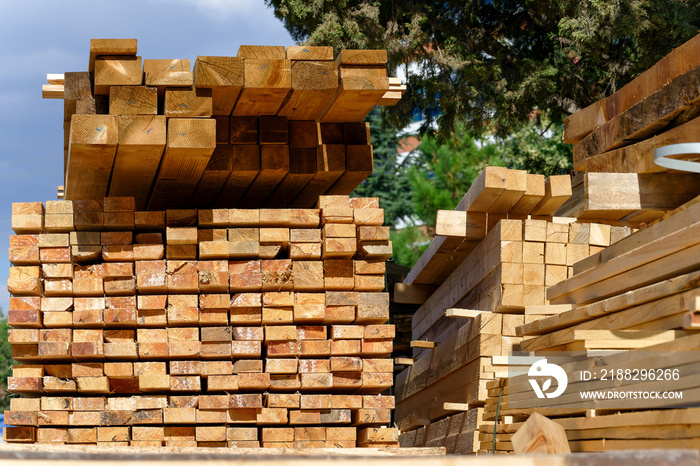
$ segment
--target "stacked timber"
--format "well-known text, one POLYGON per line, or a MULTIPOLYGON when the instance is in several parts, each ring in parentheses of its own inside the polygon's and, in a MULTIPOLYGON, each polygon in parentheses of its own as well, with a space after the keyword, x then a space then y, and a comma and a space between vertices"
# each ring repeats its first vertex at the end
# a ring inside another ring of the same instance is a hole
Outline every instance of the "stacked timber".
POLYGON ((396 105, 406 87, 386 73, 387 53, 383 50, 343 50, 334 61, 332 47, 241 46, 236 57, 199 56, 192 67, 188 59, 143 59, 138 55, 136 39, 92 39, 88 71, 64 73, 63 79, 49 74, 49 84, 44 86, 44 97, 64 99, 64 199, 77 200, 133 196, 139 210, 222 207, 227 208, 313 207, 321 194, 348 194, 373 171, 368 125, 361 122, 375 105, 396 105))
POLYGON ((571 196, 571 182, 568 176, 545 177, 499 167, 486 167, 454 211, 439 211, 436 223, 437 236, 403 283, 397 286, 395 299, 422 304, 412 318, 413 363, 396 377, 397 403, 395 421, 401 432, 402 446, 445 446, 448 452, 474 453, 479 450, 479 426, 483 423, 484 405, 488 400, 487 384, 508 369, 503 359, 519 348, 521 337, 517 332, 518 327, 546 316, 551 316, 571 309, 571 305, 550 305, 545 290, 573 275, 573 265, 630 234, 633 229, 626 223, 603 224, 551 216, 571 196))
MULTIPOLYGON (((525 407, 520 402, 533 394, 526 379, 529 363, 520 367, 521 375, 490 382, 480 435, 480 451, 513 452, 512 434, 533 411, 549 416, 565 428, 572 451, 624 450, 638 448, 699 448, 694 406, 700 405, 697 380, 700 297, 700 175, 670 170, 654 163, 654 151, 668 145, 697 142, 699 119, 696 105, 700 98, 700 36, 696 36, 616 93, 567 118, 565 139, 574 145, 574 168, 584 171, 575 178, 574 196, 558 213, 589 219, 647 222, 644 228, 573 265, 573 276, 546 289, 550 306, 570 306, 569 310, 527 322, 517 328, 522 354, 539 359, 560 351, 577 351, 584 359, 561 366, 569 376, 567 392, 541 408, 525 407), (597 387, 589 378, 583 378, 581 371, 619 370, 632 372, 632 377, 616 381, 615 390, 682 392, 682 398, 636 402, 602 399, 585 403, 579 394, 597 387), (662 374, 661 379, 651 380, 648 374, 662 374)), ((698 160, 693 154, 678 154, 678 161, 698 160)))
MULTIPOLYGON (((700 175, 689 173, 669 173, 669 169, 654 162, 654 151, 668 145, 697 142, 700 125, 697 108, 700 101, 700 34, 674 50, 658 63, 612 95, 568 117, 565 121, 564 140, 573 144, 573 160, 575 169, 582 172, 575 202, 571 202, 559 214, 581 218, 606 219, 648 222, 659 218, 668 212, 700 195, 700 175)), ((679 154, 672 157, 681 161, 697 161, 697 154, 679 154)))
POLYGON ((6 416, 5 440, 11 442, 67 443, 156 446, 316 447, 397 446, 397 430, 388 428, 395 398, 380 394, 393 384, 392 342, 395 328, 387 323, 390 302, 384 290, 385 262, 392 250, 377 199, 321 196, 317 209, 184 209, 160 211, 138 211, 132 198, 13 204, 9 289, 12 294, 8 315, 12 356, 17 362, 7 384, 16 395, 6 416))

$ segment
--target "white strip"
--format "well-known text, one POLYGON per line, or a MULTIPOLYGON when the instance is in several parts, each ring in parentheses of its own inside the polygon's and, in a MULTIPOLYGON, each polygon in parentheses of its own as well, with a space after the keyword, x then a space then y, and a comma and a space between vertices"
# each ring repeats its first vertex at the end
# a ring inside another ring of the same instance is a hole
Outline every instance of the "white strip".
POLYGON ((691 172, 700 173, 700 163, 696 162, 666 158, 667 157, 675 155, 694 154, 700 154, 700 143, 682 143, 680 144, 673 144, 660 147, 654 150, 654 163, 660 166, 671 169, 691 172))

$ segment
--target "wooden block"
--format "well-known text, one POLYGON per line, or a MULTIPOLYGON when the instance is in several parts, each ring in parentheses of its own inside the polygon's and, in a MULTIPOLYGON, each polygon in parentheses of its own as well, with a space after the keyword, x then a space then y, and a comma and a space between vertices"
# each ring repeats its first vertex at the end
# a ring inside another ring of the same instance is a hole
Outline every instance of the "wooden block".
POLYGON ((189 201, 201 177, 216 146, 216 134, 215 121, 211 119, 199 119, 175 118, 169 120, 166 146, 149 204, 149 209, 154 210, 162 209, 167 206, 184 205, 189 201), (187 178, 179 175, 183 173, 187 173, 187 178), (177 192, 177 196, 172 195, 177 192))
POLYGON ((561 206, 568 200, 572 193, 571 186, 571 178, 567 175, 553 175, 545 180, 545 194, 541 201, 535 206, 531 212, 532 215, 543 216, 553 215, 557 210, 561 206))
POLYGON ((168 118, 175 117, 184 118, 211 117, 213 112, 212 89, 202 88, 186 89, 171 88, 165 90, 164 109, 164 115, 168 118))
POLYGON ((69 153, 68 164, 66 172, 66 188, 65 195, 67 199, 85 198, 100 199, 106 195, 109 178, 114 160, 118 138, 118 121, 116 116, 98 115, 74 115, 71 120, 69 153), (85 169, 90 173, 90 177, 85 177, 85 169))
POLYGON ((338 69, 337 64, 329 61, 293 61, 291 67, 291 92, 279 110, 279 114, 294 120, 316 120, 320 118, 333 97, 338 87, 338 69))
POLYGON ((389 297, 388 293, 373 293, 361 292, 357 294, 358 303, 357 310, 356 322, 365 324, 378 323, 385 323, 388 319, 389 297))
POLYGON ((249 187, 245 197, 239 202, 239 206, 247 208, 261 207, 279 184, 289 172, 290 164, 289 146, 285 145, 264 145, 260 147, 260 168, 259 172, 249 187))
POLYGON ((345 171, 346 165, 346 152, 345 147, 342 142, 335 144, 325 144, 317 146, 316 157, 316 173, 294 200, 291 205, 295 207, 309 207, 315 205, 319 196, 329 190, 345 171))
POLYGON ((140 292, 161 293, 167 293, 166 272, 166 261, 137 261, 135 264, 135 269, 137 281, 137 286, 140 292))
POLYGON ((97 95, 108 95, 111 86, 120 86, 124 85, 133 86, 137 86, 141 84, 143 80, 142 65, 141 57, 131 56, 96 56, 94 62, 94 93, 97 95))
POLYGON ((249 59, 244 60, 244 86, 231 115, 238 116, 269 115, 275 115, 282 104, 291 87, 291 61, 284 59, 249 59))
POLYGON ((226 116, 230 115, 244 83, 244 75, 243 68, 244 60, 240 58, 228 57, 208 57, 200 56, 196 58, 194 75, 195 83, 195 88, 207 88, 212 89, 213 114, 226 116))
MULTIPOLYGON (((336 122, 361 121, 378 102, 389 89, 389 82, 384 71, 384 77, 375 73, 370 69, 365 70, 361 68, 351 76, 344 76, 345 69, 341 64, 340 71, 341 80, 334 97, 321 118, 325 122, 336 122)), ((342 62, 336 60, 340 65, 342 62)))

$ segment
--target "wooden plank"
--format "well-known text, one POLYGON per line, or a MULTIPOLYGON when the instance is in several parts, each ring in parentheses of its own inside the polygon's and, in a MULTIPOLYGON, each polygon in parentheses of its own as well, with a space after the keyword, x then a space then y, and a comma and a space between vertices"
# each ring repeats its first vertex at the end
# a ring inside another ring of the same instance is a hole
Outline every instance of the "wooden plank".
POLYGON ((341 144, 328 145, 322 144, 317 147, 316 152, 316 166, 317 170, 312 178, 293 201, 289 206, 296 207, 310 207, 315 205, 319 196, 327 192, 341 176, 345 172, 346 162, 346 153, 345 146, 341 144))
POLYGON ((324 122, 345 122, 362 121, 365 117, 380 100, 389 88, 389 82, 386 76, 382 77, 367 73, 366 75, 346 76, 341 79, 335 94, 320 118, 324 122))
POLYGON ((275 115, 278 111, 288 93, 291 88, 291 60, 281 59, 255 59, 249 58, 244 61, 244 85, 231 115, 242 116, 275 115))
POLYGON ((544 175, 532 174, 527 174, 526 181, 526 188, 525 192, 518 202, 512 207, 509 213, 517 215, 528 215, 541 201, 545 194, 545 179, 544 175))
POLYGON ((149 202, 149 209, 154 210, 163 209, 169 206, 186 205, 194 191, 216 146, 215 135, 215 121, 211 119, 187 119, 171 118, 168 122, 167 143, 149 202))
POLYGON ((164 115, 169 118, 187 118, 212 117, 213 108, 212 89, 204 88, 170 88, 165 91, 164 106, 164 115))
POLYGON ((137 52, 137 39, 90 39, 90 51, 88 68, 88 72, 94 72, 95 58, 99 55, 118 55, 135 56, 137 52))
POLYGON ((141 57, 135 56, 117 55, 111 56, 103 55, 95 57, 94 80, 94 86, 93 90, 95 95, 109 95, 111 86, 137 86, 141 85, 143 81, 142 62, 141 57))
POLYGON ((570 279, 552 287, 548 291, 548 296, 557 297, 584 286, 588 286, 597 282, 654 261, 666 259, 671 254, 677 253, 696 244, 693 232, 700 227, 700 205, 699 205, 661 223, 642 231, 621 241, 610 247, 605 254, 599 253, 597 260, 587 261, 594 264, 600 261, 596 266, 582 270, 570 279))
POLYGON ((537 216, 549 216, 554 215, 557 210, 572 196, 572 187, 571 178, 567 175, 552 175, 545 182, 545 193, 540 203, 533 208, 530 214, 537 216))
MULTIPOLYGON (((548 288, 547 297, 553 304, 561 304, 572 303, 585 304, 599 300, 669 278, 698 269, 698 258, 693 256, 700 251, 700 245, 696 245, 665 256, 661 258, 602 280, 579 288, 573 289, 565 294, 553 295, 561 292, 561 288, 553 287, 548 288)), ((620 261, 610 261, 611 267, 605 267, 608 271, 620 261)), ((558 285, 568 286, 568 280, 558 285)))
POLYGON ((424 285, 412 284, 396 283, 394 289, 393 302, 408 304, 423 304, 437 288, 435 285, 424 285))
POLYGON ((527 187, 527 172, 523 170, 517 170, 509 169, 506 173, 506 185, 504 191, 489 208, 488 212, 493 213, 508 213, 520 200, 525 194, 527 187))
POLYGON ((349 194, 373 172, 374 168, 372 146, 368 145, 345 145, 345 171, 325 194, 330 195, 340 195, 349 194))
POLYGON ((331 61, 292 61, 291 68, 291 91, 279 110, 278 115, 286 116, 291 120, 318 120, 333 97, 338 87, 338 68, 336 63, 331 61))
POLYGON ((226 116, 230 115, 244 84, 244 62, 243 58, 207 56, 198 56, 195 62, 194 83, 194 88, 207 88, 212 90, 212 114, 226 116))
POLYGON ((317 148, 302 148, 290 147, 289 152, 289 171, 276 188, 265 203, 265 207, 270 208, 288 206, 299 194, 312 179, 317 172, 317 148))
POLYGON ((232 169, 229 176, 218 195, 214 204, 217 207, 233 207, 237 205, 243 197, 251 184, 259 174, 261 165, 260 152, 260 147, 256 144, 248 144, 244 145, 232 145, 232 169))
POLYGON ((314 61, 319 60, 333 60, 333 48, 329 46, 288 46, 286 50, 286 56, 285 58, 293 60, 310 60, 314 61))
POLYGON ((544 348, 556 346, 557 342, 571 339, 575 330, 596 329, 605 329, 612 330, 623 329, 660 319, 675 314, 681 313, 689 308, 689 303, 697 294, 697 290, 691 290, 682 293, 673 295, 654 301, 636 306, 591 320, 586 321, 548 334, 523 340, 520 344, 523 351, 534 351, 544 348))
POLYGON ((134 196, 137 208, 141 210, 145 208, 149 193, 159 165, 166 143, 166 121, 164 116, 118 116, 118 143, 109 190, 109 196, 134 196))
POLYGON ((209 161, 189 203, 190 207, 199 207, 199 208, 212 206, 229 179, 233 168, 233 160, 234 146, 230 144, 217 144, 215 149, 209 161))
POLYGON ((248 208, 256 208, 261 207, 268 198, 274 191, 277 186, 289 172, 290 160, 289 146, 285 145, 262 145, 260 148, 260 170, 256 177, 248 188, 245 195, 239 202, 239 207, 248 208))
POLYGON ((564 140, 568 143, 576 143, 597 127, 608 121, 658 90, 672 80, 700 64, 697 55, 697 50, 700 43, 700 37, 696 37, 676 48, 667 55, 663 59, 612 95, 593 104, 565 118, 564 140))
POLYGON ((109 113, 112 115, 158 115, 158 104, 157 91, 155 88, 143 86, 111 86, 109 93, 109 113))
POLYGON ((699 184, 700 180, 696 175, 686 174, 647 174, 625 173, 585 173, 584 181, 585 205, 575 215, 580 218, 605 219, 617 220, 633 212, 638 213, 648 211, 665 211, 672 210, 700 194, 699 184))
POLYGON ((100 115, 74 115, 71 119, 71 131, 66 179, 65 199, 100 199, 106 196, 110 176, 115 157, 118 140, 118 120, 116 116, 100 115))
POLYGON ((194 76, 189 59, 143 59, 144 85, 156 87, 158 94, 158 100, 162 103, 164 99, 166 88, 175 88, 179 87, 192 88, 194 84, 194 76))
POLYGON ((345 49, 341 50, 336 60, 339 65, 385 65, 387 62, 387 50, 367 50, 345 49))
POLYGON ((584 159, 649 137, 660 132, 674 121, 678 124, 684 122, 687 118, 695 115, 692 107, 700 97, 700 87, 698 83, 700 76, 700 67, 696 67, 676 78, 649 96, 633 105, 623 112, 595 129, 578 144, 574 148, 574 167, 579 169, 584 159))
POLYGON ((700 119, 695 118, 686 123, 668 130, 650 138, 624 147, 586 158, 583 162, 583 169, 587 172, 632 173, 658 173, 667 172, 666 168, 654 164, 654 150, 665 145, 695 141, 697 132, 700 128, 700 119))

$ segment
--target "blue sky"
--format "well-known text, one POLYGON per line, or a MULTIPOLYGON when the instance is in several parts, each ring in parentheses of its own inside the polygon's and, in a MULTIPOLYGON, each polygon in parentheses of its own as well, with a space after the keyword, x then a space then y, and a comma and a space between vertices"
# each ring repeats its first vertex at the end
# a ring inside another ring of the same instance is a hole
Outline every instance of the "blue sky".
POLYGON ((10 304, 6 284, 10 265, 7 259, 11 220, 11 202, 56 200, 56 187, 62 183, 63 163, 63 104, 61 100, 45 100, 41 98, 41 87, 46 81, 46 74, 87 70, 90 38, 138 38, 138 54, 144 58, 155 59, 189 58, 193 64, 198 55, 235 56, 240 45, 295 45, 288 33, 261 0, 121 0, 117 2, 103 2, 26 0, 22 1, 0 0, 0 62, 2 66, 0 82, 0 248, 3 252, 0 262, 0 305, 5 315, 10 304))

